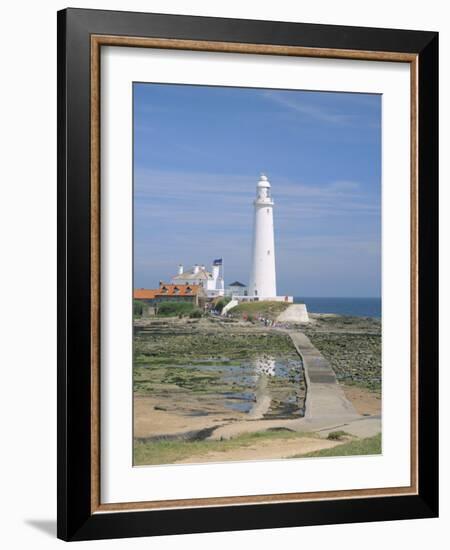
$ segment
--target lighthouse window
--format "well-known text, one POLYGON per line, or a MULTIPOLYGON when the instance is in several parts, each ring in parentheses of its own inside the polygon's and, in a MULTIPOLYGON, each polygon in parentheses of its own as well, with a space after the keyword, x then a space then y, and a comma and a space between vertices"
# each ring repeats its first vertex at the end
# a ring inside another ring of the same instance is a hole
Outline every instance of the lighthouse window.
POLYGON ((267 209, 267 213, 268 215, 270 211, 268 207, 267 209))
POLYGON ((267 250, 267 255, 270 255, 270 250, 267 250))

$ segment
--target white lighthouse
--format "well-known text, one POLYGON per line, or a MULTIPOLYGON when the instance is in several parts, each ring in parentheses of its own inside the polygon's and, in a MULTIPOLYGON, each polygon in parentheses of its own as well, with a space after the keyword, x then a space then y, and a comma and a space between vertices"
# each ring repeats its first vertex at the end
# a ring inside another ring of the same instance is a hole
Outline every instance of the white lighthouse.
POLYGON ((271 186, 267 177, 263 173, 257 185, 257 191, 256 198, 254 202, 254 219, 252 253, 252 263, 249 286, 249 299, 272 299, 277 296, 276 287, 275 251, 274 240, 273 208, 274 204, 271 195, 271 186))

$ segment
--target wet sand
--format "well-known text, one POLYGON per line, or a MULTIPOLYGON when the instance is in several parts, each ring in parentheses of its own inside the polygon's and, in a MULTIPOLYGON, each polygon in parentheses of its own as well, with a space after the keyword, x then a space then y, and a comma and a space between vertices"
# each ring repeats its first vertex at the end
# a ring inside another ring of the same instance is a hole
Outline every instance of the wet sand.
POLYGON ((363 388, 342 384, 343 389, 346 396, 351 402, 358 413, 362 415, 381 415, 381 407, 382 405, 381 394, 372 392, 363 388))
POLYGON ((183 435, 231 422, 245 420, 249 416, 238 411, 222 410, 213 410, 212 405, 210 411, 203 401, 203 414, 196 416, 196 408, 198 404, 194 397, 190 403, 184 394, 182 403, 177 401, 177 397, 168 396, 163 400, 157 398, 135 395, 134 400, 134 438, 144 439, 166 435, 170 436, 179 435, 181 439, 183 435))

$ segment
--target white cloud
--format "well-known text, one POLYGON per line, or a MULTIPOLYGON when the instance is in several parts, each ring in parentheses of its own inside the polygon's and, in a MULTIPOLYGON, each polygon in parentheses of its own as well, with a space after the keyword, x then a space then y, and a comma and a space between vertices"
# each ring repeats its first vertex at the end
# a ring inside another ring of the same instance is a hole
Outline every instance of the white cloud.
MULTIPOLYGON (((136 173, 134 199, 137 228, 153 224, 157 221, 162 225, 173 224, 181 228, 184 224, 190 233, 207 231, 216 235, 221 231, 227 234, 234 234, 239 231, 247 231, 251 225, 252 205, 257 177, 242 175, 231 175, 204 173, 189 173, 174 171, 163 171, 141 170, 136 173)), ((337 219, 350 216, 355 217, 378 216, 380 212, 379 201, 369 198, 362 185, 354 181, 337 181, 312 185, 275 177, 273 192, 276 207, 275 212, 277 226, 285 231, 298 229, 304 223, 308 221, 337 219)))
POLYGON ((309 104, 304 100, 298 100, 285 96, 287 95, 271 91, 267 91, 262 94, 263 97, 296 113, 310 117, 323 122, 340 125, 349 124, 355 120, 355 116, 347 114, 337 113, 324 108, 309 104))
MULTIPOLYGON (((214 257, 224 257, 228 272, 237 278, 246 279, 250 265, 250 253, 252 226, 252 204, 257 176, 169 171, 138 170, 135 175, 135 272, 141 285, 150 280, 169 277, 178 262, 190 265, 195 262, 208 264, 214 257)), ((353 268, 357 278, 358 264, 364 264, 369 270, 369 263, 376 262, 380 255, 379 228, 380 206, 360 182, 339 180, 312 184, 290 180, 274 175, 272 179, 275 204, 275 236, 277 247, 277 262, 280 272, 280 283, 285 279, 284 288, 294 284, 294 280, 287 284, 290 269, 302 272, 305 261, 309 267, 316 265, 327 272, 332 258, 353 268)))

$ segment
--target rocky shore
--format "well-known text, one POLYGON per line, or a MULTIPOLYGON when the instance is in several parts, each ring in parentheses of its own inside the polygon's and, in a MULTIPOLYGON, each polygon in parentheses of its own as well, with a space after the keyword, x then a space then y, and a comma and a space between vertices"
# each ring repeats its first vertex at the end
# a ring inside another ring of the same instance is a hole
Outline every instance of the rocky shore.
POLYGON ((381 395, 381 323, 378 319, 319 314, 310 314, 312 322, 302 327, 302 331, 308 336, 313 344, 331 364, 338 380, 343 384, 362 388, 381 395))
MULTIPOLYGON (((381 324, 375 320, 328 315, 310 314, 311 321, 308 325, 268 327, 257 320, 245 321, 241 319, 208 316, 199 319, 177 318, 150 318, 135 320, 134 351, 134 417, 135 459, 136 464, 174 462, 179 452, 179 460, 190 461, 189 448, 195 449, 198 442, 211 439, 211 434, 221 432, 225 426, 244 425, 247 434, 274 429, 302 418, 306 389, 302 361, 285 329, 303 332, 330 363, 349 400, 360 415, 379 415, 381 410, 381 324), (183 442, 190 442, 184 449, 183 442)), ((290 456, 289 449, 296 455, 316 449, 329 448, 330 444, 310 433, 307 440, 287 440, 285 435, 264 431, 270 438, 270 444, 257 437, 257 445, 275 454, 279 442, 279 457, 290 456)), ((248 452, 239 452, 237 442, 227 446, 225 460, 237 460, 248 452)))

